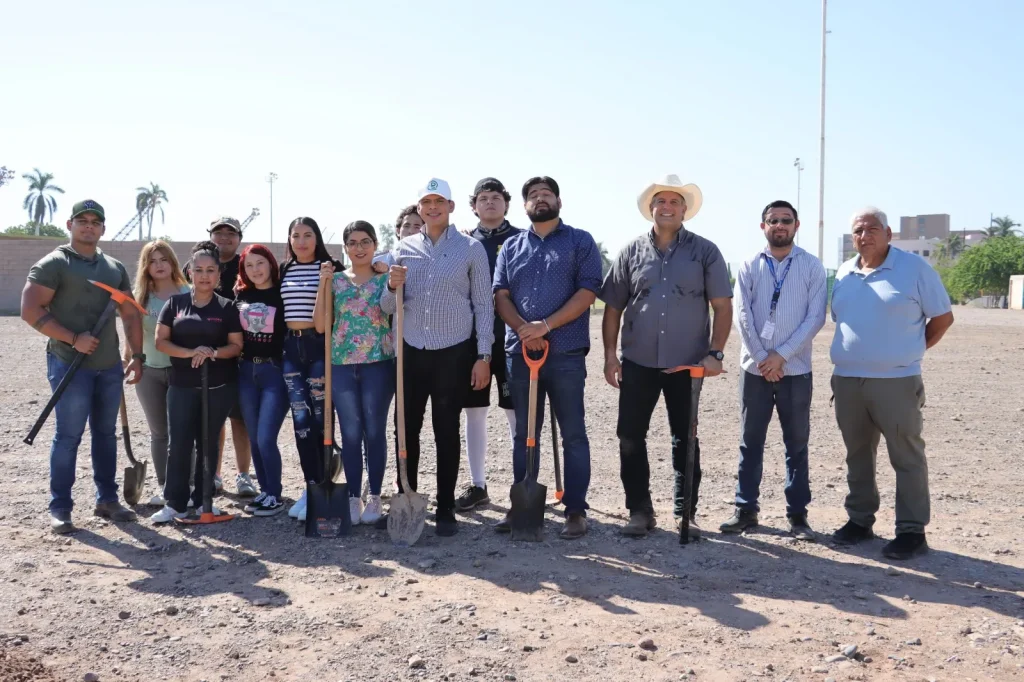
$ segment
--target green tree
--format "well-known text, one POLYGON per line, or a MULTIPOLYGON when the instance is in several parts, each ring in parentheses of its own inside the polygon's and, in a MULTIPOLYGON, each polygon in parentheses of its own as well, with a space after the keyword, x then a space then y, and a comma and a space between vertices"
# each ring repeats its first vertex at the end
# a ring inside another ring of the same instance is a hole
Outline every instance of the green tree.
POLYGON ((939 255, 938 259, 941 261, 955 261, 963 252, 965 248, 965 244, 961 235, 953 233, 946 240, 939 245, 939 255))
POLYGON ((993 218, 989 228, 985 230, 988 237, 1004 237, 1021 234, 1016 228, 1022 226, 1007 215, 999 218, 993 218))
MULTIPOLYGON (((64 189, 52 184, 53 174, 42 172, 36 167, 32 173, 26 173, 21 176, 29 182, 29 191, 23 202, 23 207, 28 213, 30 221, 37 226, 44 225, 48 217, 51 222, 57 208, 56 200, 53 194, 64 194, 64 189)), ((40 236, 37 231, 36 236, 40 236)))
POLYGON ((8 227, 2 234, 16 236, 39 236, 47 238, 69 239, 69 235, 65 229, 52 224, 48 224, 38 225, 32 221, 26 224, 8 227))
POLYGON ((381 254, 389 252, 394 248, 396 237, 395 227, 391 224, 380 224, 377 229, 378 244, 377 253, 381 254))
POLYGON ((602 266, 602 280, 610 269, 612 264, 607 247, 602 242, 598 241, 596 244, 599 250, 602 266))
POLYGON ((962 301, 985 295, 1004 295, 1008 294, 1009 280, 1012 275, 1024 273, 1024 238, 1012 234, 1004 237, 991 237, 981 244, 965 251, 955 265, 940 273, 952 298, 962 301))
MULTIPOLYGON (((156 184, 151 182, 149 187, 137 187, 136 210, 140 218, 145 217, 148 223, 147 239, 152 239, 152 227, 156 211, 159 210, 161 218, 161 224, 164 224, 165 218, 163 206, 168 200, 166 192, 156 184)), ((140 220, 139 229, 140 242, 142 238, 142 220, 140 220)))

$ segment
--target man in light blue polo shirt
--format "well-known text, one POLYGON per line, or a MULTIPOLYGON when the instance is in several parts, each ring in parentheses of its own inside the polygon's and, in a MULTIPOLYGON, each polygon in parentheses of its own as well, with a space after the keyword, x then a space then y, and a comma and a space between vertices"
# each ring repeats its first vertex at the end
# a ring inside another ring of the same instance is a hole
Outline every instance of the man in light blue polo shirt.
POLYGON ((837 273, 832 296, 832 318, 837 325, 830 353, 835 368, 832 383, 837 421, 847 450, 849 492, 845 504, 850 521, 832 536, 838 544, 853 544, 872 537, 872 528, 880 502, 875 476, 875 462, 880 436, 885 436, 890 461, 896 472, 896 537, 883 548, 883 556, 903 560, 928 550, 924 530, 930 515, 927 463, 922 435, 925 395, 920 366, 926 349, 936 345, 953 322, 950 301, 939 276, 921 257, 891 247, 886 213, 869 206, 852 217, 853 243, 859 255, 844 263, 837 273))

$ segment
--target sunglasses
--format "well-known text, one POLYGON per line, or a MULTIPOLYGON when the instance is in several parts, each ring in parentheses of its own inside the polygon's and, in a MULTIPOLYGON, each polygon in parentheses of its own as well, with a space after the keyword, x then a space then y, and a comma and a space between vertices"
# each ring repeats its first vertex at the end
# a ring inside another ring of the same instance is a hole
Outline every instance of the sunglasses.
POLYGON ((771 226, 776 226, 780 224, 785 225, 791 225, 796 221, 792 218, 770 218, 765 221, 765 224, 771 226))

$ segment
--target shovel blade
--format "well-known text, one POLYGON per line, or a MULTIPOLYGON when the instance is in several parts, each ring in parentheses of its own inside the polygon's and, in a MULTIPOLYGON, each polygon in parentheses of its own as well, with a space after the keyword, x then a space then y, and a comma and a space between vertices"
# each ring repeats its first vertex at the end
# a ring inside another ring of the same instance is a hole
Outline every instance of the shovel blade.
POLYGON ((510 493, 511 507, 509 517, 512 540, 525 541, 538 542, 542 540, 547 487, 534 480, 527 479, 511 486, 510 493))
POLYGON ((407 490, 406 492, 400 493, 392 498, 388 514, 388 530, 390 538, 394 544, 407 547, 415 544, 423 531, 427 512, 427 500, 425 496, 407 490))
POLYGON ((144 489, 147 471, 147 461, 142 461, 125 468, 124 472, 123 491, 123 496, 127 504, 131 506, 138 504, 141 499, 144 489))
POLYGON ((307 507, 305 527, 305 536, 309 538, 334 538, 348 535, 351 531, 351 521, 348 490, 347 484, 337 484, 330 479, 316 484, 307 483, 307 507))

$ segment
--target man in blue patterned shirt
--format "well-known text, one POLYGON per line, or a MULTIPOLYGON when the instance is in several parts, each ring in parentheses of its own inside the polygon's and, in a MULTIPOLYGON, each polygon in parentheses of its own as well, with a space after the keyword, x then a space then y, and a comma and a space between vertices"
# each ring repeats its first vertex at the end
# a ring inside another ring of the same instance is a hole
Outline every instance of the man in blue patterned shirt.
MULTIPOLYGON (((590 449, 584 414, 585 360, 590 348, 589 311, 601 286, 601 257, 592 235, 565 224, 559 217, 561 206, 559 186, 551 177, 533 177, 523 185, 522 194, 531 228, 507 240, 499 254, 494 274, 495 308, 507 326, 505 343, 509 381, 516 418, 513 462, 515 483, 526 477, 526 440, 528 421, 529 371, 522 356, 522 344, 530 351, 542 351, 544 339, 550 344, 548 357, 540 372, 536 426, 539 435, 543 421, 545 395, 550 398, 561 432, 565 464, 565 524, 560 535, 568 540, 586 535, 586 496, 590 479, 590 449)), ((508 516, 495 527, 500 532, 509 532, 508 516)), ((532 478, 539 473, 539 461, 535 460, 532 478)))

